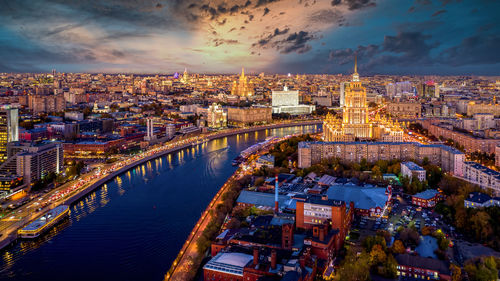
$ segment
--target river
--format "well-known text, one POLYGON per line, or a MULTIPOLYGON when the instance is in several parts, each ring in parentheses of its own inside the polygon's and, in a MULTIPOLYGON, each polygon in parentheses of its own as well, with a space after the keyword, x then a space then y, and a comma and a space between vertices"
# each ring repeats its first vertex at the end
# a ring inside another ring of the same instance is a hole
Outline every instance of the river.
POLYGON ((236 168, 231 165, 231 161, 245 148, 270 136, 281 136, 301 132, 315 132, 321 126, 312 125, 268 130, 221 138, 150 161, 116 177, 71 206, 70 216, 44 235, 34 241, 22 240, 0 252, 0 280, 71 280, 75 281, 80 280, 162 280, 185 240, 204 209, 221 186, 232 174, 236 168))

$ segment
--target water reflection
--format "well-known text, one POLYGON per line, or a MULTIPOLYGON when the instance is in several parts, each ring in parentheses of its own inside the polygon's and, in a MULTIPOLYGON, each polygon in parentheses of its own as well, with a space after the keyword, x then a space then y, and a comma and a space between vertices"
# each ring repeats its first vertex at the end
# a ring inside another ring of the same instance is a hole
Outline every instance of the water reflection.
POLYGON ((0 268, 0 279, 19 280, 67 280, 69 275, 74 280, 161 280, 164 274, 199 216, 218 189, 235 169, 230 163, 243 149, 272 135, 280 135, 314 131, 317 126, 310 126, 303 128, 289 128, 277 130, 269 130, 214 140, 150 161, 116 177, 72 206, 70 216, 40 238, 33 241, 21 241, 2 252, 0 268))

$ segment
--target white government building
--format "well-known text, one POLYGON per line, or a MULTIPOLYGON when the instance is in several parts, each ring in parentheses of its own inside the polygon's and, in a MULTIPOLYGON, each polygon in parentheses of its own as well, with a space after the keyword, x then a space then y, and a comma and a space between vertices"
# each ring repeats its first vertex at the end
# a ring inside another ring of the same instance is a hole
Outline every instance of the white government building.
POLYGON ((299 90, 290 91, 285 85, 283 91, 272 91, 272 105, 273 113, 288 113, 294 115, 311 114, 315 109, 315 105, 309 105, 299 104, 299 90))

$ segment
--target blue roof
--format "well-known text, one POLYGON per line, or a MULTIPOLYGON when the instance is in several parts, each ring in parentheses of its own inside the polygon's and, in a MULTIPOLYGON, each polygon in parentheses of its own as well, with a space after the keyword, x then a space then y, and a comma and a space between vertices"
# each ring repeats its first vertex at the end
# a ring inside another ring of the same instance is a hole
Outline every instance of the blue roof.
POLYGON ((410 161, 405 162, 401 163, 406 166, 406 167, 412 171, 425 171, 424 169, 415 163, 410 161))
POLYGON ((492 199, 489 195, 479 192, 471 192, 468 197, 465 198, 465 201, 467 201, 481 204, 486 202, 492 199))
POLYGON ((428 236, 421 236, 420 238, 420 242, 419 244, 415 249, 419 255, 423 257, 436 258, 436 256, 434 252, 438 247, 436 238, 426 235, 428 236))
MULTIPOLYGON (((257 206, 261 206, 274 208, 275 203, 274 198, 274 193, 252 192, 254 191, 243 190, 240 194, 237 200, 237 203, 251 204, 257 206)), ((278 195, 279 206, 284 206, 286 202, 291 198, 285 195, 278 195)))
POLYGON ((337 185, 339 184, 330 186, 326 193, 329 199, 340 200, 347 202, 353 202, 355 207, 355 208, 367 210, 378 207, 383 209, 388 199, 388 195, 385 194, 387 188, 369 187, 363 187, 355 185, 337 185))
POLYGON ((413 195, 413 197, 415 197, 427 200, 432 198, 436 196, 439 192, 436 190, 432 189, 428 189, 424 191, 413 195))

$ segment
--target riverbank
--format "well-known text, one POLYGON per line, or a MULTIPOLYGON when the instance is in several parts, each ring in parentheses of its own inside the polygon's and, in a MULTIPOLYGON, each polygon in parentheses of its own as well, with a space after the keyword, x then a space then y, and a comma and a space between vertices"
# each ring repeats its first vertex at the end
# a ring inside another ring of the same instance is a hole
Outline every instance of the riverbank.
MULTIPOLYGON (((89 185, 81 184, 86 187, 81 189, 77 188, 73 191, 69 192, 68 195, 51 203, 40 212, 27 212, 26 216, 18 221, 14 222, 4 230, 0 242, 0 248, 6 247, 17 239, 17 230, 40 216, 49 210, 59 205, 64 204, 72 205, 80 199, 114 178, 137 166, 160 157, 192 146, 196 141, 193 140, 177 146, 166 149, 153 149, 148 153, 155 152, 150 155, 145 157, 137 157, 137 159, 130 158, 126 160, 133 160, 132 163, 128 163, 106 174, 100 176, 95 174, 83 176, 84 180, 88 180, 89 185)), ((271 129, 299 126, 316 125, 320 124, 321 120, 306 120, 308 121, 281 123, 247 128, 233 129, 218 132, 207 135, 200 135, 199 137, 208 140, 218 139, 234 135, 271 129)), ((69 184, 55 190, 45 197, 49 197, 56 194, 60 191, 64 191, 69 186, 74 185, 78 182, 69 184)))

